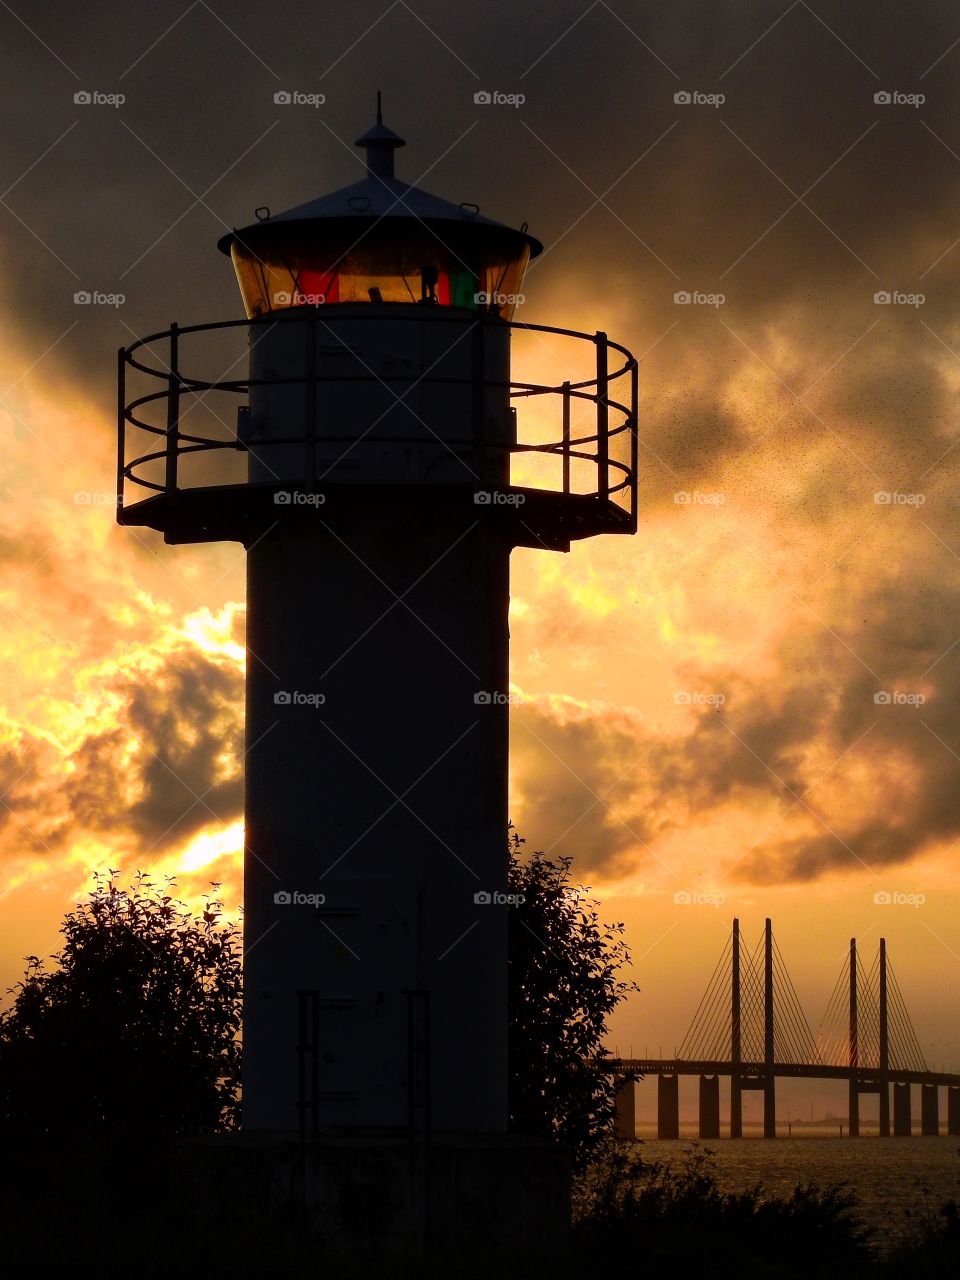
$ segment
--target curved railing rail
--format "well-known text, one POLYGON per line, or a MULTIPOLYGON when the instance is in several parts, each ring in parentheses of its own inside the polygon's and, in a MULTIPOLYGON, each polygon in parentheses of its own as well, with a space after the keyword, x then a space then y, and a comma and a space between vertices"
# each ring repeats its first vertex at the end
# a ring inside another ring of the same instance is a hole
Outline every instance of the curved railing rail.
MULTIPOLYGON (((511 401, 554 396, 560 405, 557 434, 545 441, 524 440, 519 414, 516 443, 508 445, 510 453, 560 457, 560 486, 533 485, 544 492, 597 499, 617 506, 630 530, 637 529, 637 453, 638 365, 632 354, 605 334, 510 321, 509 328, 590 342, 596 350, 592 376, 556 384, 492 380, 475 368, 470 379, 403 374, 375 375, 386 385, 398 384, 397 398, 402 399, 404 384, 474 384, 477 377, 485 388, 507 387, 511 401), (595 430, 572 432, 570 409, 578 401, 595 405, 595 430), (571 488, 571 464, 589 463, 596 471, 596 486, 592 492, 571 488)), ((182 485, 181 461, 190 455, 221 450, 248 451, 238 432, 220 419, 227 435, 221 438, 184 429, 184 404, 192 397, 194 407, 214 391, 247 396, 252 386, 302 384, 308 397, 317 381, 362 382, 370 378, 368 370, 349 375, 258 379, 247 377, 209 379, 190 375, 183 368, 184 339, 193 335, 279 323, 275 316, 179 326, 145 336, 118 352, 118 506, 119 512, 154 494, 172 495, 187 488, 217 488, 210 485, 182 485), (127 400, 127 378, 130 370, 162 383, 161 387, 127 400), (129 426, 154 438, 157 446, 127 460, 129 426), (142 473, 151 465, 162 463, 163 480, 151 479, 142 473), (165 354, 154 354, 160 365, 147 363, 146 352, 165 343, 165 354), (160 422, 150 422, 146 416, 150 405, 161 407, 160 422)), ((409 319, 463 324, 463 317, 417 311, 409 319)), ((303 324, 323 324, 323 308, 303 308, 303 324)), ((301 434, 287 437, 271 436, 270 445, 302 445, 308 442, 301 434)), ((413 438, 390 436, 391 445, 417 443, 413 438)), ((351 443, 350 438, 323 436, 323 443, 351 443)), ((337 322, 367 317, 340 315, 337 322)), ((509 322, 482 320, 478 324, 509 322)), ((282 322, 291 323, 288 312, 282 322)))

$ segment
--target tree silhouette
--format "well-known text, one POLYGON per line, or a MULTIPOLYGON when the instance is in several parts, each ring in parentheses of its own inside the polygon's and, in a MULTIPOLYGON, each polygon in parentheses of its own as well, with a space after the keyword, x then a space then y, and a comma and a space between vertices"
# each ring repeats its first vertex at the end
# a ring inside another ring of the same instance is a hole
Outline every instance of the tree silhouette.
POLYGON ((238 1119, 241 953, 238 926, 222 920, 222 903, 210 898, 196 917, 140 872, 128 890, 120 887, 112 870, 107 877, 94 876, 94 890, 61 924, 65 944, 54 957, 58 968, 47 971, 42 960, 32 955, 11 1007, 0 1015, 0 1127, 9 1137, 31 1140, 85 1138, 165 1138, 233 1127, 238 1119))
POLYGON ((602 1066, 607 1016, 636 984, 618 979, 618 971, 630 961, 621 923, 601 924, 585 888, 569 884, 571 858, 550 860, 538 852, 525 859, 521 854, 522 838, 512 831, 509 838, 508 888, 524 900, 509 910, 509 1107, 511 1128, 517 1132, 554 1139, 570 1147, 576 1166, 582 1166, 611 1130, 615 1112, 615 1083, 602 1066))

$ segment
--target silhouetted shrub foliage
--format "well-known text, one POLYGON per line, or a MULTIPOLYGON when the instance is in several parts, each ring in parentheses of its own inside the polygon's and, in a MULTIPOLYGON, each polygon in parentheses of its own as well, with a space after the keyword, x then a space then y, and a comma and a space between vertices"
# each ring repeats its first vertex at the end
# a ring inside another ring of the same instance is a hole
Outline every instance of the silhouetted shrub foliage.
POLYGON ((622 923, 602 924, 585 887, 570 884, 570 858, 547 859, 541 852, 526 858, 521 853, 522 838, 514 832, 510 836, 508 890, 524 899, 509 909, 509 1115, 513 1131, 552 1139, 567 1144, 580 1168, 611 1130, 615 1112, 614 1080, 602 1066, 607 1053, 602 1045, 608 1016, 636 985, 619 979, 619 970, 630 962, 622 923))
POLYGON ((222 903, 211 898, 196 917, 142 874, 126 889, 119 887, 113 871, 106 877, 97 876, 89 898, 66 916, 61 929, 65 941, 50 971, 39 957, 31 956, 23 980, 12 989, 13 1005, 0 1015, 0 1127, 9 1138, 36 1140, 169 1138, 233 1127, 239 1115, 241 952, 238 926, 222 920, 222 903))

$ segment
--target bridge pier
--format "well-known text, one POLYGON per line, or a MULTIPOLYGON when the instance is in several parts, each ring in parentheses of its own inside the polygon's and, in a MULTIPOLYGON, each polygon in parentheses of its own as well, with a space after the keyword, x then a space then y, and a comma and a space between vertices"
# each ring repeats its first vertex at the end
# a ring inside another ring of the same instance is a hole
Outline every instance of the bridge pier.
POLYGON ((658 1075, 658 1139, 677 1139, 679 1135, 679 1075, 658 1075))
POLYGON ((720 1083, 719 1076, 708 1076, 700 1075, 699 1080, 699 1135, 701 1139, 718 1139, 720 1135, 720 1083))
POLYGON ((848 1105, 848 1132, 850 1137, 860 1137, 859 1112, 859 1082, 852 1078, 849 1082, 848 1105))
POLYGON ((739 1075, 731 1075, 730 1113, 730 1138, 742 1138, 742 1100, 741 1081, 739 1075))
POLYGON ((764 1138, 776 1138, 776 1132, 775 1075, 769 1074, 765 1079, 763 1084, 764 1102, 764 1138))
POLYGON ((937 1084, 921 1084, 921 1136, 939 1136, 939 1090, 937 1084))
POLYGON ((960 1136, 960 1086, 950 1085, 947 1090, 947 1131, 949 1136, 960 1136))
POLYGON ((742 1137, 742 1092, 750 1090, 763 1092, 763 1137, 768 1138, 776 1138, 775 1089, 775 1077, 774 1073, 763 1073, 733 1077, 731 1091, 731 1137, 742 1137), (734 1117, 736 1117, 738 1131, 734 1132, 734 1117), (736 1112, 734 1108, 734 1099, 736 1103, 736 1112))
POLYGON ((636 1139, 636 1095, 635 1082, 632 1076, 617 1078, 615 1086, 615 1104, 616 1108, 614 1126, 614 1131, 617 1137, 632 1140, 636 1139))
MULTIPOLYGON (((910 1137, 912 1133, 911 1102, 911 1086, 907 1083, 894 1083, 893 1088, 893 1131, 894 1137, 910 1137)), ((889 1136, 885 1135, 881 1132, 881 1136, 889 1136)))

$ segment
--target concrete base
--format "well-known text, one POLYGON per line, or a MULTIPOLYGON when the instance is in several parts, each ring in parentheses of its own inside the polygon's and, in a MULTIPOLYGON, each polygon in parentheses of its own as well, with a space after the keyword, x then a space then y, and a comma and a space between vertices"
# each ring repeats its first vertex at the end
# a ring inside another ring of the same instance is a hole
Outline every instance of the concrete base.
POLYGON ((658 1079, 658 1139, 679 1139, 679 1076, 675 1075, 670 1076, 660 1075, 658 1079))
POLYGON ((895 1083, 893 1087, 893 1137, 912 1136, 911 1102, 911 1085, 902 1083, 895 1083))
POLYGON ((699 1076, 699 1135, 701 1139, 718 1139, 720 1135, 720 1081, 718 1076, 699 1076))
POLYGON ((473 1255, 551 1257, 565 1251, 569 1229, 569 1158, 561 1148, 536 1140, 501 1134, 434 1134, 429 1147, 414 1147, 406 1133, 371 1132, 319 1138, 302 1144, 296 1135, 251 1133, 187 1140, 179 1143, 174 1156, 173 1182, 178 1225, 185 1230, 215 1221, 226 1231, 237 1229, 258 1238, 263 1234, 308 1244, 324 1259, 410 1259, 451 1256, 469 1249, 473 1255))
POLYGON ((635 1081, 631 1078, 621 1078, 616 1082, 615 1105, 616 1105, 614 1131, 617 1137, 632 1141, 636 1139, 635 1081))
POLYGON ((948 1119, 947 1132, 949 1136, 960 1136, 960 1086, 949 1086, 947 1090, 947 1115, 948 1119))
POLYGON ((939 1090, 936 1084, 922 1084, 921 1089, 921 1136, 939 1136, 939 1090))

